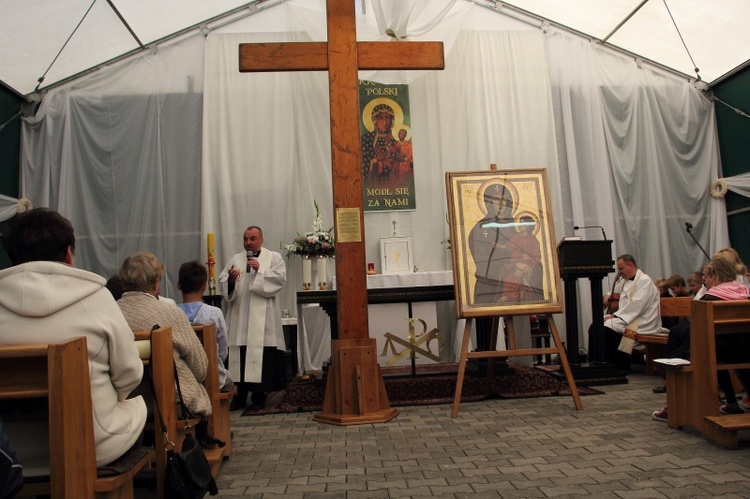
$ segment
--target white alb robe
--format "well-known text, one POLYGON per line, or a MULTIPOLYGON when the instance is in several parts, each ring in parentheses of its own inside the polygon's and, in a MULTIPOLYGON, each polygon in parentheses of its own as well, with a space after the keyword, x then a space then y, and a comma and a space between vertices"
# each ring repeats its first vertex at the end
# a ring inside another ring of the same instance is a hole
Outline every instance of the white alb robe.
POLYGON ((618 310, 611 319, 605 321, 604 325, 623 335, 626 326, 638 319, 637 333, 650 333, 657 332, 661 328, 660 305, 660 298, 658 289, 650 277, 639 269, 632 281, 626 281, 620 294, 620 300, 618 310))
POLYGON ((219 290, 228 303, 227 323, 229 342, 229 373, 235 381, 240 380, 240 365, 239 346, 247 346, 244 381, 252 383, 260 383, 262 375, 262 358, 264 345, 286 351, 278 295, 286 282, 285 262, 279 253, 263 248, 257 258, 261 267, 256 271, 246 272, 247 262, 246 252, 236 253, 218 276, 219 290), (240 270, 233 293, 229 295, 229 269, 233 266, 240 270))

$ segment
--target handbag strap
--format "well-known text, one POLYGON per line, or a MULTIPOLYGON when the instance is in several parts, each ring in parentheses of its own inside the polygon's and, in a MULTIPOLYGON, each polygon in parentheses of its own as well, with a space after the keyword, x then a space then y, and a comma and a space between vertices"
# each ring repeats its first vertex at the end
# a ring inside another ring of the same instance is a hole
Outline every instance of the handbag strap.
POLYGON ((177 370, 176 363, 174 365, 174 376, 179 400, 185 424, 184 429, 185 433, 189 435, 192 428, 188 421, 189 418, 193 416, 188 409, 184 401, 180 385, 179 378, 177 370))
MULTIPOLYGON (((153 397, 154 403, 159 419, 165 443, 165 449, 167 452, 175 450, 175 444, 169 439, 168 430, 161 412, 157 396, 153 378, 152 365, 152 356, 153 348, 150 348, 149 363, 147 369, 145 369, 144 374, 148 377, 153 397)), ((158 324, 152 327, 150 331, 151 335, 156 330, 160 328, 158 324)))

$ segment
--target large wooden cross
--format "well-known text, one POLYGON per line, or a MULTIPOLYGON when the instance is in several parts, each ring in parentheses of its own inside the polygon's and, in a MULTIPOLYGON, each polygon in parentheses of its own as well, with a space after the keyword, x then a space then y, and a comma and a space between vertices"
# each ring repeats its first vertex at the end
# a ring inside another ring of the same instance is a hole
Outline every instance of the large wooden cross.
POLYGON ((333 193, 333 203, 335 212, 337 304, 338 341, 334 341, 332 366, 336 368, 333 374, 348 378, 349 373, 343 373, 339 355, 348 358, 357 357, 355 371, 375 368, 379 384, 358 375, 353 387, 345 378, 337 390, 351 393, 338 396, 339 400, 329 403, 333 399, 330 370, 323 411, 327 415, 316 419, 337 424, 369 423, 393 418, 397 413, 393 410, 385 410, 381 399, 385 392, 377 364, 376 349, 368 334, 367 296, 362 173, 359 128, 358 70, 385 70, 444 69, 443 42, 356 42, 355 0, 327 0, 327 42, 239 44, 239 72, 304 71, 328 71, 330 109, 333 193))

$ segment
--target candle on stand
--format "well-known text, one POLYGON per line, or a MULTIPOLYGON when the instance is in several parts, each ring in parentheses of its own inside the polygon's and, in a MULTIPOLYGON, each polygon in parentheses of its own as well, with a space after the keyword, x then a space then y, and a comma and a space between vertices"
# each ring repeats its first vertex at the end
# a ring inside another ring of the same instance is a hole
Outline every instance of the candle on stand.
POLYGON ((207 235, 207 258, 208 282, 209 294, 214 295, 216 291, 215 280, 215 270, 214 247, 214 233, 210 232, 207 235))
POLYGON ((323 257, 318 257, 317 267, 317 271, 318 289, 323 290, 327 289, 327 274, 326 259, 323 257))
POLYGON ((302 260, 303 276, 302 278, 303 282, 303 290, 307 291, 312 290, 312 263, 309 257, 305 256, 302 260))

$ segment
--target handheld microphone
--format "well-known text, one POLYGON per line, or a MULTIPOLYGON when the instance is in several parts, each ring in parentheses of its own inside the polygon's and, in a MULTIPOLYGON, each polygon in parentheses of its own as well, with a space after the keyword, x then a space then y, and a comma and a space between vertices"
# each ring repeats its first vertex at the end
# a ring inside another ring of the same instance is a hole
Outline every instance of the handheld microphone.
POLYGON ((605 231, 603 227, 598 225, 592 226, 577 226, 577 225, 573 227, 575 231, 576 230, 583 229, 596 228, 600 229, 602 232, 604 240, 607 240, 605 231))
MULTIPOLYGON (((249 260, 252 258, 254 258, 258 255, 252 251, 247 251, 246 257, 248 261, 249 260)), ((252 269, 253 268, 249 265, 251 264, 247 264, 246 272, 248 272, 249 273, 252 269)))

